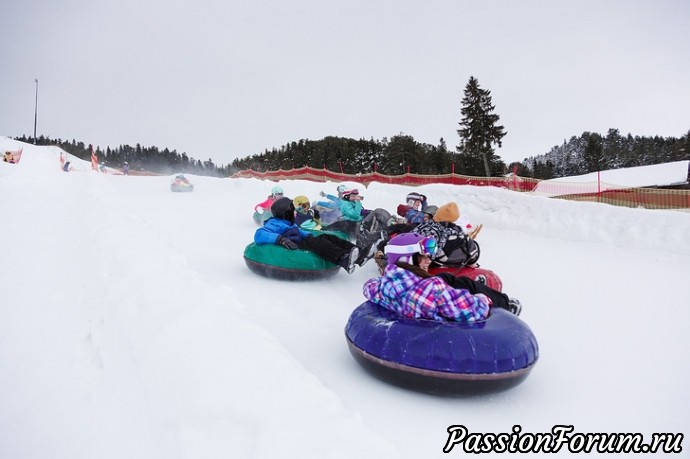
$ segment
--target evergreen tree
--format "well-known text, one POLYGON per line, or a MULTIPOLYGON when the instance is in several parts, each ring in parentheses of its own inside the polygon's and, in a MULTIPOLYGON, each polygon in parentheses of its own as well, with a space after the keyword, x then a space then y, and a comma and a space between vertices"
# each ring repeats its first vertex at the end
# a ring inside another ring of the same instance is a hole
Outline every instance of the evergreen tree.
POLYGON ((478 164, 483 163, 485 173, 488 178, 492 171, 502 173, 503 164, 499 157, 495 157, 492 145, 496 143, 500 149, 502 144, 501 140, 506 134, 503 126, 497 125, 500 117, 493 112, 495 107, 492 103, 490 91, 480 88, 477 79, 471 76, 465 88, 461 112, 463 117, 460 123, 461 128, 457 131, 460 137, 460 144, 457 148, 462 158, 464 174, 469 175, 480 175, 481 171, 476 169, 478 164))
POLYGON ((606 169, 604 166, 605 162, 604 160, 603 143, 601 135, 597 133, 586 133, 582 136, 586 138, 586 143, 583 154, 584 159, 586 166, 586 172, 594 172, 606 169))

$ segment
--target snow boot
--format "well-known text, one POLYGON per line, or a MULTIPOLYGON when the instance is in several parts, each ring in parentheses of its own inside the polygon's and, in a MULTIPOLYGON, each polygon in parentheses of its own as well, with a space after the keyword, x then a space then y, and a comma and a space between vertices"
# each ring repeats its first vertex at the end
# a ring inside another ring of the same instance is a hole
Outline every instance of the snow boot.
POLYGON ((517 298, 509 298, 509 311, 515 315, 518 316, 520 315, 522 308, 522 306, 520 302, 517 298))
POLYGON ((348 274, 351 274, 355 271, 356 263, 359 257, 359 249, 355 246, 347 253, 341 256, 337 263, 337 264, 348 272, 348 274))
POLYGON ((380 231, 379 233, 370 238, 366 246, 362 248, 360 254, 357 264, 361 267, 365 265, 371 258, 373 258, 377 250, 379 244, 386 239, 387 235, 386 231, 380 231))

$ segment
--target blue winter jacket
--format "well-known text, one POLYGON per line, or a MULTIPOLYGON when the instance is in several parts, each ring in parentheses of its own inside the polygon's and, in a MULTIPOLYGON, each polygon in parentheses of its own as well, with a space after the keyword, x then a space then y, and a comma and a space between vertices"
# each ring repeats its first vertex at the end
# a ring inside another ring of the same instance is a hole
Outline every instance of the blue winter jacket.
POLYGON ((415 224, 424 222, 424 215, 425 215, 423 211, 414 209, 415 208, 410 208, 407 212, 405 216, 407 223, 411 223, 415 224))
POLYGON ((357 221, 361 221, 363 218, 361 214, 363 207, 361 201, 354 201, 342 200, 340 204, 340 209, 342 214, 343 220, 357 221))
POLYGON ((276 244, 279 237, 283 236, 288 238, 294 242, 298 242, 308 237, 312 236, 312 234, 301 230, 296 224, 293 224, 286 220, 274 217, 267 220, 262 227, 258 228, 255 232, 254 241, 257 245, 268 244, 276 244))

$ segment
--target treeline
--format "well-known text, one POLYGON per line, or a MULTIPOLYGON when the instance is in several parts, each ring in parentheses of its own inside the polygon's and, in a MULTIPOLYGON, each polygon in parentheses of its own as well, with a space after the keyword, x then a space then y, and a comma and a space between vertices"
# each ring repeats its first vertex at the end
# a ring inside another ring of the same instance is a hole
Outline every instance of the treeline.
MULTIPOLYGON (((376 140, 356 139, 329 136, 319 140, 304 139, 248 157, 234 160, 231 164, 231 169, 266 171, 282 169, 287 170, 306 166, 351 174, 367 173, 374 171, 387 175, 400 175, 408 172, 416 174, 434 175, 451 173, 454 164, 456 174, 485 176, 482 159, 459 154, 448 150, 445 141, 441 138, 438 145, 419 143, 412 136, 401 134, 388 139, 376 140)), ((493 157, 491 163, 492 175, 502 175, 506 169, 506 165, 497 157, 493 157)))
MULTIPOLYGON (((116 148, 107 147, 104 151, 95 146, 94 150, 100 162, 109 167, 121 169, 125 161, 129 163, 130 170, 137 171, 144 171, 162 174, 187 173, 205 176, 226 177, 230 175, 229 166, 222 167, 216 166, 210 158, 203 162, 187 155, 167 148, 160 150, 156 147, 143 147, 139 143, 135 146, 121 145, 116 148)), ((41 136, 36 139, 36 145, 50 145, 57 146, 80 159, 90 162, 92 145, 74 140, 51 139, 45 136, 41 136)), ((27 143, 33 143, 33 137, 22 136, 15 139, 27 143)))
POLYGON ((622 136, 618 129, 610 129, 604 137, 600 133, 585 132, 579 137, 572 137, 561 145, 555 146, 546 154, 525 159, 518 171, 518 175, 544 179, 580 175, 598 171, 658 164, 690 159, 690 131, 680 138, 648 137, 633 136, 629 134, 622 136))
MULTIPOLYGON (((443 139, 436 145, 417 142, 413 137, 402 133, 387 139, 354 139, 330 136, 319 140, 302 139, 255 155, 236 159, 230 165, 218 167, 211 159, 203 162, 173 150, 149 147, 122 145, 117 148, 95 149, 100 161, 111 167, 120 168, 126 160, 132 170, 142 170, 163 174, 182 172, 208 176, 227 177, 240 170, 252 169, 257 171, 286 170, 307 166, 318 169, 326 169, 353 175, 375 171, 387 175, 400 175, 408 172, 423 175, 436 175, 449 174, 453 169, 457 175, 486 176, 482 157, 448 149, 443 139)), ((505 164, 498 155, 490 155, 489 166, 491 176, 501 176, 516 169, 519 176, 546 179, 584 174, 597 171, 663 163, 690 159, 690 130, 680 138, 648 137, 621 135, 617 129, 610 129, 605 136, 598 133, 585 132, 579 137, 574 136, 542 155, 527 158, 521 163, 505 164)), ((42 136, 37 139, 37 145, 55 145, 83 160, 90 161, 91 145, 75 141, 54 140, 42 136)), ((16 139, 33 144, 33 139, 22 136, 16 139)))
MULTIPOLYGON (((234 160, 231 164, 231 169, 241 170, 248 169, 263 171, 282 169, 286 170, 307 166, 343 172, 349 174, 371 172, 374 168, 384 175, 400 175, 408 171, 415 174, 430 175, 449 174, 454 169, 456 174, 472 176, 486 176, 481 158, 448 150, 442 138, 437 146, 417 142, 411 137, 403 134, 382 141, 333 137, 327 137, 321 140, 301 140, 261 154, 234 160)), ((597 133, 587 132, 553 148, 546 154, 525 159, 522 163, 505 164, 498 155, 493 155, 490 164, 491 176, 501 176, 516 169, 519 176, 546 179, 584 174, 595 171, 649 165, 690 159, 690 131, 680 138, 622 136, 617 129, 610 129, 605 137, 597 133)))

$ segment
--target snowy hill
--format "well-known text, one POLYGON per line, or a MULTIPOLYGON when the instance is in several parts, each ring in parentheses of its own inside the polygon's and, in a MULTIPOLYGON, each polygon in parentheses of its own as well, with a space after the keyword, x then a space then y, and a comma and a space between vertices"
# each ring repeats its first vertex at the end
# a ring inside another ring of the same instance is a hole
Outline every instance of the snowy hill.
POLYGON ((661 187, 687 184, 690 173, 690 160, 686 160, 660 164, 601 171, 575 176, 563 177, 540 181, 533 193, 550 196, 557 194, 561 195, 568 194, 593 193, 613 189, 648 187, 661 187), (573 185, 572 189, 568 189, 569 184, 573 185), (552 190, 558 190, 555 194, 552 190))
MULTIPOLYGON (((89 171, 61 172, 58 149, 22 144, 0 136, 0 150, 24 148, 20 164, 0 163, 0 211, 4 240, 0 262, 0 458, 407 458, 442 458, 450 425, 464 425, 473 433, 511 433, 516 424, 526 433, 547 433, 555 424, 573 425, 576 433, 638 432, 649 442, 654 432, 690 433, 688 378, 690 378, 690 311, 686 285, 690 275, 690 214, 562 201, 489 188, 431 185, 420 187, 434 205, 456 200, 464 216, 485 226, 478 239, 482 249, 480 263, 501 275, 506 293, 523 301, 522 319, 532 328, 540 346, 540 359, 526 382, 504 393, 469 398, 441 398, 396 388, 365 374, 348 353, 343 330, 351 311, 362 302, 361 284, 377 273, 373 263, 323 282, 293 283, 260 278, 247 269, 241 256, 255 229, 251 216, 253 206, 264 199, 273 184, 253 179, 222 179, 190 176, 196 191, 184 194, 169 192, 170 177, 110 176, 89 171)), ((411 188, 373 183, 363 191, 365 206, 394 210, 411 188)), ((336 183, 280 182, 288 196, 303 194, 317 199, 319 190, 334 192, 336 183)))

